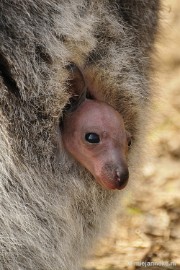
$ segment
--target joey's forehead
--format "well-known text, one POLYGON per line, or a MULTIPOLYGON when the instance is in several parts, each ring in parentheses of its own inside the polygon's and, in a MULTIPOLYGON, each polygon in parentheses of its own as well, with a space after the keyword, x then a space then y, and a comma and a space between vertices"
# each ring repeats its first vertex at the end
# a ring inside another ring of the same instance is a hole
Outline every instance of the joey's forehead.
POLYGON ((81 104, 77 111, 82 114, 86 116, 87 117, 96 117, 97 119, 98 120, 104 117, 108 118, 110 117, 114 119, 122 118, 120 114, 112 107, 110 105, 103 102, 101 102, 93 100, 86 100, 85 102, 81 104))
POLYGON ((119 116, 114 116, 102 114, 101 115, 92 113, 93 114, 87 115, 89 116, 85 115, 79 119, 79 123, 81 124, 83 128, 90 128, 105 131, 109 131, 118 130, 124 129, 124 124, 122 118, 117 117, 119 116))
POLYGON ((109 132, 113 131, 115 132, 119 132, 124 129, 124 125, 122 117, 118 112, 108 105, 103 103, 92 101, 90 101, 92 100, 84 102, 77 110, 77 111, 72 114, 71 121, 71 125, 75 125, 77 131, 77 129, 94 132, 109 132))

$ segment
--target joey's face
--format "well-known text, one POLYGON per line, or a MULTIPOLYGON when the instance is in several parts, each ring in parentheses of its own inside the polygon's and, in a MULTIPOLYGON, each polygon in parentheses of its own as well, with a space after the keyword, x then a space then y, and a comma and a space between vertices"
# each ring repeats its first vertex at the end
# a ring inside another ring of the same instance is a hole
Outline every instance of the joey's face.
POLYGON ((123 120, 120 114, 110 106, 102 102, 91 100, 86 100, 79 108, 65 119, 63 132, 62 134, 63 142, 69 153, 87 169, 91 172, 97 182, 105 188, 108 189, 121 189, 125 187, 127 183, 129 175, 128 169, 126 161, 128 150, 128 145, 130 145, 130 136, 126 131, 124 125, 123 120))

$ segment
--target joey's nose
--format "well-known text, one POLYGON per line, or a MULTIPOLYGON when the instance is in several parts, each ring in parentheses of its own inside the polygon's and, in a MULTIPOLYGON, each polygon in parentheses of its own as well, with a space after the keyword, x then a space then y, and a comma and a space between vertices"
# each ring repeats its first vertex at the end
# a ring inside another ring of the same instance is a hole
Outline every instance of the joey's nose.
POLYGON ((127 185, 129 177, 129 172, 128 168, 124 168, 123 170, 119 169, 118 168, 115 172, 114 181, 116 182, 117 188, 118 189, 122 189, 127 185))
POLYGON ((116 189, 120 190, 124 188, 127 184, 129 176, 129 173, 128 168, 126 163, 122 162, 120 163, 122 164, 118 165, 113 163, 107 163, 102 167, 100 171, 97 170, 97 172, 95 178, 101 185, 107 189, 116 189))

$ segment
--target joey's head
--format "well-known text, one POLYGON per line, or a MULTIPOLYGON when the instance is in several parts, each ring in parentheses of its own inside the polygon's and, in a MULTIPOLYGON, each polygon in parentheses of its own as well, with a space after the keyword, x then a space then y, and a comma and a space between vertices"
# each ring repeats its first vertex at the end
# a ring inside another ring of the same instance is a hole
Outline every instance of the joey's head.
POLYGON ((106 189, 123 189, 127 183, 129 175, 127 161, 128 145, 130 145, 130 137, 126 131, 124 125, 123 118, 116 110, 106 103, 94 100, 86 99, 76 110, 70 113, 66 114, 63 121, 62 136, 63 143, 68 152, 83 166, 91 172, 97 182, 106 189))

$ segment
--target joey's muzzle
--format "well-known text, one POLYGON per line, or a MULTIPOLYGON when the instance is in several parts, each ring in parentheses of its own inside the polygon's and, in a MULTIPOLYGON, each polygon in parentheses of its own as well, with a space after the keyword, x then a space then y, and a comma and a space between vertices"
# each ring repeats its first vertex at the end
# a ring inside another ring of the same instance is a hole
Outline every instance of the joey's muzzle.
POLYGON ((127 185, 129 177, 129 171, 127 166, 125 163, 118 166, 116 166, 112 164, 106 164, 98 171, 97 172, 95 176, 96 181, 105 188, 108 189, 116 189, 120 190, 124 188, 127 185))

